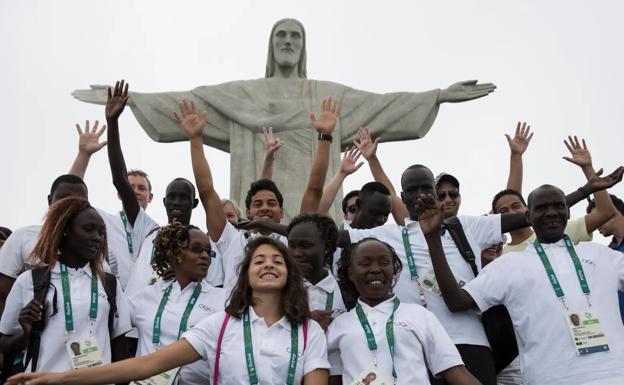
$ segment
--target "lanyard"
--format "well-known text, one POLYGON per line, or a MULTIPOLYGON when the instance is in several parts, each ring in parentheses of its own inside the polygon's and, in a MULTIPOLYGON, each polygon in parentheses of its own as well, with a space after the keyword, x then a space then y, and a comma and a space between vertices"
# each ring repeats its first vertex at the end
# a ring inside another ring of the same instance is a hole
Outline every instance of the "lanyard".
POLYGON ((327 295, 325 305, 325 311, 331 311, 333 307, 334 295, 334 291, 333 291, 327 295))
MULTIPOLYGON (((562 302, 567 309, 564 298, 566 298, 550 262, 540 242, 536 239, 534 242, 534 246, 546 271, 547 275, 556 295, 562 302)), ((567 235, 564 235, 564 241, 568 252, 573 262, 580 286, 587 299, 589 305, 591 308, 591 304, 589 300, 590 293, 590 289, 585 276, 583 268, 574 248, 573 244, 567 235)))
POLYGON ((119 213, 122 221, 123 222, 124 230, 126 234, 128 249, 130 255, 133 255, 133 246, 132 237, 130 233, 129 233, 127 229, 128 223, 127 217, 124 211, 120 211, 119 213))
MULTIPOLYGON (((249 308, 247 308, 243 315, 244 338, 245 354, 246 361, 249 379, 251 385, 257 385, 258 383, 257 373, 255 367, 253 352, 250 317, 249 312, 249 308)), ((295 376, 298 354, 298 326, 291 322, 291 352, 286 385, 293 385, 295 381, 295 376)))
POLYGON ((150 261, 150 265, 153 264, 155 256, 155 249, 154 242, 155 240, 158 236, 160 232, 160 230, 157 231, 156 235, 152 241, 152 248, 150 261))
MULTIPOLYGON (((173 285, 172 283, 165 290, 154 319, 152 341, 153 345, 157 347, 160 343, 161 325, 162 316, 165 306, 168 301, 173 285)), ((182 316, 179 328, 177 339, 179 339, 181 335, 187 328, 188 320, 202 289, 201 283, 198 283, 195 288, 182 316)))
MULTIPOLYGON (((376 357, 377 345, 374 334, 370 325, 359 302, 356 305, 356 313, 366 336, 369 349, 373 354, 374 361, 374 365, 377 366, 377 361, 376 357)), ((394 332, 393 327, 394 319, 394 315, 400 303, 399 299, 396 296, 393 301, 393 310, 391 315, 386 323, 386 335, 392 360, 392 375, 396 382, 397 377, 394 365, 394 332)))
POLYGON ((418 276, 416 267, 413 256, 413 253, 411 249, 407 227, 403 227, 402 232, 402 237, 404 245, 406 257, 410 271, 410 275, 412 280, 417 280, 418 276))
MULTIPOLYGON (((60 266, 63 297, 65 318, 65 326, 67 334, 71 334, 74 330, 73 316, 71 300, 71 293, 67 267, 61 262, 59 262, 60 266)), ((92 323, 97 319, 98 301, 98 285, 97 274, 92 270, 90 303, 89 316, 92 323)))

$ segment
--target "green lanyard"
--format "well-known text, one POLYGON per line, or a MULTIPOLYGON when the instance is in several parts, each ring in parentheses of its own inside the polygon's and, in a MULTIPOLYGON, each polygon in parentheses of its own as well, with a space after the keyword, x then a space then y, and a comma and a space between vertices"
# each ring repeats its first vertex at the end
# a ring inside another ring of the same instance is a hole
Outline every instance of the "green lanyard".
POLYGON ((152 241, 152 248, 150 261, 150 265, 154 263, 153 262, 155 257, 155 249, 154 242, 155 240, 158 236, 160 232, 160 229, 156 234, 156 235, 152 241))
MULTIPOLYGON (((154 346, 158 346, 160 344, 161 324, 162 316, 165 306, 168 301, 173 285, 172 283, 165 290, 158 309, 154 318, 153 329, 152 342, 154 346)), ((182 316, 179 328, 177 339, 180 339, 182 333, 186 331, 189 317, 200 294, 202 287, 198 282, 195 288, 182 316)))
MULTIPOLYGON (((562 302, 567 309, 564 298, 566 298, 550 262, 540 242, 536 239, 533 244, 547 273, 550 282, 554 290, 556 295, 562 302)), ((575 269, 581 288, 587 299, 590 307, 592 306, 589 300, 590 293, 590 289, 585 276, 583 268, 574 248, 573 244, 567 235, 564 235, 564 241, 568 252, 573 262, 575 269)))
POLYGON ((404 245, 406 257, 410 271, 410 275, 412 280, 417 280, 418 276, 417 271, 412 252, 407 227, 403 227, 402 232, 402 237, 404 245))
POLYGON ((132 238, 131 234, 127 231, 128 221, 126 215, 124 211, 120 211, 120 216, 124 226, 124 230, 126 234, 127 240, 128 250, 131 255, 133 255, 133 245, 132 238))
MULTIPOLYGON (((244 339, 245 355, 249 379, 251 385, 255 385, 258 384, 257 372, 256 372, 253 352, 250 317, 249 312, 249 308, 247 308, 243 315, 244 339)), ((295 377, 298 354, 298 327, 295 323, 291 323, 291 352, 286 385, 293 385, 295 381, 295 377)))
POLYGON ((325 311, 331 311, 333 307, 334 296, 334 292, 333 291, 327 295, 325 305, 325 311))
MULTIPOLYGON (((356 305, 356 313, 366 336, 369 349, 373 354, 374 364, 377 367, 377 361, 376 357, 377 345, 374 334, 370 325, 359 302, 356 305)), ((393 327, 394 319, 394 315, 400 303, 400 301, 396 296, 393 301, 393 311, 386 324, 386 335, 392 360, 392 375, 395 380, 397 379, 396 371, 394 365, 394 331, 393 327)))
MULTIPOLYGON (((67 334, 71 334, 74 330, 73 316, 71 300, 71 293, 68 272, 67 267, 61 262, 59 262, 60 266, 63 297, 65 318, 65 326, 67 334)), ((89 316, 92 323, 97 319, 98 301, 98 282, 97 275, 92 269, 90 305, 89 316)))

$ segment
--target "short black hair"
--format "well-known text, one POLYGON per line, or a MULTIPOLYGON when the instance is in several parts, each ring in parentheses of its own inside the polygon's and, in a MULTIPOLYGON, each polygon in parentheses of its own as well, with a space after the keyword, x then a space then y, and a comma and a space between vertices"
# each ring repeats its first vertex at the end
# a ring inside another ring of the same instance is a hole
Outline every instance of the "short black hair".
POLYGON ((499 199, 506 195, 513 195, 517 197, 518 197, 522 204, 526 207, 527 205, 521 193, 515 190, 511 189, 504 189, 496 194, 493 199, 492 202, 492 208, 491 206, 492 213, 497 213, 496 209, 495 207, 499 199))
POLYGON ((342 201, 342 210, 343 214, 347 214, 347 206, 348 200, 355 196, 358 196, 360 191, 358 190, 353 190, 351 191, 345 195, 342 201))
POLYGON ((360 199, 371 195, 375 192, 381 193, 381 194, 390 196, 391 194, 388 188, 383 184, 379 182, 367 182, 360 190, 358 196, 360 199))
POLYGON ((53 196, 56 191, 60 185, 64 183, 69 184, 80 184, 84 186, 86 190, 88 190, 86 185, 82 178, 78 176, 71 174, 65 174, 56 178, 53 182, 51 186, 50 192, 49 196, 53 196))
MULTIPOLYGON (((612 202, 617 210, 623 215, 624 215, 624 201, 616 196, 612 194, 609 194, 610 197, 612 202)), ((592 199, 589 203, 587 207, 586 212, 588 214, 593 210, 596 205, 594 199, 592 199)))
POLYGON ((8 228, 0 226, 0 240, 6 240, 12 233, 12 231, 8 228))
POLYGON ((280 208, 283 207, 283 197, 276 184, 272 180, 266 179, 260 179, 256 181, 251 183, 250 188, 245 199, 245 203, 246 209, 250 210, 252 197, 258 192, 262 190, 266 190, 270 191, 274 193, 277 199, 280 208))
POLYGON ((314 223, 320 234, 321 239, 325 241, 325 262, 327 265, 337 248, 338 229, 334 221, 331 217, 315 213, 310 214, 301 214, 292 219, 288 226, 287 233, 289 234, 296 225, 303 223, 314 223))

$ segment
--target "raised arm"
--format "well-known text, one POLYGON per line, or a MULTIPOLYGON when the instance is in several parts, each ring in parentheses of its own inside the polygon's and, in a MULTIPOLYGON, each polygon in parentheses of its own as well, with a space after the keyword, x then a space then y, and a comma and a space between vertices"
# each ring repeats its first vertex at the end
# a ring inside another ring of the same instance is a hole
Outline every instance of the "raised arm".
POLYGON ((437 281, 441 291, 444 300, 450 311, 455 312, 476 308, 477 306, 472 297, 464 290, 459 287, 449 266, 443 248, 441 238, 441 227, 443 215, 436 199, 431 194, 421 194, 417 200, 419 207, 419 213, 418 220, 428 246, 429 252, 437 281))
POLYGON ((179 123, 183 131, 190 141, 190 148, 193 172, 200 199, 204 207, 208 232, 212 240, 216 242, 220 239, 226 224, 226 218, 222 208, 220 197, 214 188, 212 174, 204 152, 202 137, 203 130, 207 122, 207 111, 197 114, 195 103, 184 100, 179 103, 180 112, 174 112, 174 117, 179 123))
POLYGON ((273 174, 273 168, 276 155, 279 149, 283 146, 284 142, 278 138, 274 138, 273 133, 273 127, 262 127, 266 147, 266 151, 264 160, 260 176, 260 179, 267 179, 272 180, 273 174))
POLYGON ((109 164, 114 185, 121 199, 124 211, 131 225, 133 226, 140 210, 140 206, 132 187, 128 181, 127 170, 120 142, 119 127, 118 120, 125 107, 128 100, 128 92, 129 84, 122 80, 116 82, 114 90, 108 89, 108 96, 105 111, 108 127, 108 143, 109 141, 108 152, 109 164))
POLYGON ((91 155, 103 148, 108 143, 105 141, 99 143, 99 139, 106 129, 106 125, 103 125, 99 131, 97 130, 99 123, 96 119, 93 129, 91 131, 89 119, 85 123, 84 133, 78 123, 76 123, 76 127, 79 138, 78 152, 74 161, 69 171, 69 174, 78 176, 84 179, 86 171, 91 155))
POLYGON ((327 183, 323 189, 323 193, 319 205, 318 213, 327 214, 335 199, 338 191, 341 187, 346 177, 358 170, 363 164, 362 162, 357 163, 361 155, 360 151, 355 147, 353 148, 347 148, 344 153, 343 157, 338 170, 331 180, 327 183))
POLYGON ((395 190, 390 180, 387 176, 376 154, 378 144, 381 140, 381 137, 376 138, 374 142, 367 128, 360 128, 357 131, 359 139, 353 142, 356 147, 361 151, 364 158, 368 161, 369 167, 375 181, 383 184, 391 192, 392 212, 393 218, 398 225, 404 225, 405 218, 409 216, 409 214, 402 200, 395 190))
POLYGON ((308 183, 303 195, 300 212, 303 213, 311 213, 318 212, 319 207, 319 203, 323 193, 323 187, 326 177, 329 161, 330 147, 332 140, 332 134, 335 128, 340 112, 340 107, 338 102, 329 97, 322 99, 320 113, 318 117, 313 113, 310 113, 310 122, 319 135, 316 151, 311 167, 308 183))
POLYGON ((507 189, 509 189, 522 193, 523 171, 523 162, 522 158, 534 134, 530 132, 530 126, 527 126, 526 122, 518 122, 517 125, 514 137, 512 138, 507 133, 505 136, 508 142, 510 150, 510 166, 507 184, 507 189))
MULTIPOLYGON (((564 143, 572 157, 564 157, 562 158, 580 167, 589 183, 594 185, 589 191, 593 192, 596 206, 595 210, 585 216, 586 230, 590 234, 615 215, 616 210, 610 198, 606 189, 611 187, 622 179, 622 166, 605 178, 599 178, 602 174, 603 170, 595 171, 592 162, 591 154, 583 138, 580 143, 578 138, 569 136, 567 141, 564 139, 564 143), (603 182, 605 187, 599 190, 595 189, 602 186, 599 185, 603 182), (598 187, 594 184, 598 183, 598 187)), ((585 190, 581 189, 581 192, 588 192, 585 190)))

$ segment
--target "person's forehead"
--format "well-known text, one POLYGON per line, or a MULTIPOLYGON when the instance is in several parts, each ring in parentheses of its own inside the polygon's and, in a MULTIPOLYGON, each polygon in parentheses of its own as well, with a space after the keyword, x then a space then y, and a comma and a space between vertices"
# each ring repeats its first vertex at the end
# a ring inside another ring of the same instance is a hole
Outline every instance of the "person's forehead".
POLYGON ((518 203, 522 204, 522 202, 518 196, 514 194, 505 194, 500 197, 497 201, 495 206, 497 208, 516 203, 518 203))
POLYGON ((175 192, 176 193, 185 193, 191 195, 192 191, 191 187, 189 183, 189 182, 182 180, 178 180, 171 182, 167 187, 166 192, 167 194, 175 192))
POLYGON ((259 246, 258 246, 254 252, 252 253, 253 257, 260 256, 268 257, 269 256, 278 256, 283 257, 282 253, 275 247, 273 245, 267 244, 263 244, 259 246))
POLYGON ((287 21, 280 23, 275 29, 275 34, 276 34, 281 31, 288 32, 297 32, 302 33, 302 31, 299 25, 292 21, 287 21))
POLYGON ((557 203, 565 202, 565 196, 560 190, 553 188, 542 188, 534 191, 531 195, 532 206, 544 204, 557 203))
POLYGON ((355 250, 352 257, 354 259, 358 257, 386 256, 391 257, 391 253, 389 249, 385 245, 378 241, 373 240, 369 240, 361 243, 355 250))
POLYGON ((303 222, 294 226, 291 230, 288 235, 288 240, 294 239, 298 239, 320 237, 320 233, 317 227, 314 223, 310 222, 303 222))
POLYGON ((351 206, 351 205, 355 204, 358 198, 358 197, 359 196, 355 195, 353 196, 348 199, 347 200, 347 206, 351 206))
POLYGON ((104 226, 104 222, 102 218, 99 214, 94 208, 91 207, 84 210, 77 214, 73 221, 75 225, 77 223, 83 224, 88 223, 95 223, 104 226))
POLYGON ((425 168, 416 168, 407 170, 403 175, 402 182, 402 186, 415 185, 427 185, 434 186, 434 180, 433 173, 429 169, 425 168))
POLYGON ((438 191, 458 190, 457 186, 455 186, 452 182, 448 181, 444 181, 439 183, 436 189, 438 191))
POLYGON ((189 240, 192 242, 201 242, 210 244, 209 236, 202 231, 198 229, 191 229, 189 232, 189 240))
POLYGON ((272 191, 268 190, 259 190, 259 191, 255 193, 252 197, 251 201, 264 200, 277 200, 276 194, 272 191))
POLYGON ((131 185, 132 184, 141 184, 147 186, 148 184, 147 178, 141 175, 128 175, 128 179, 131 185))

